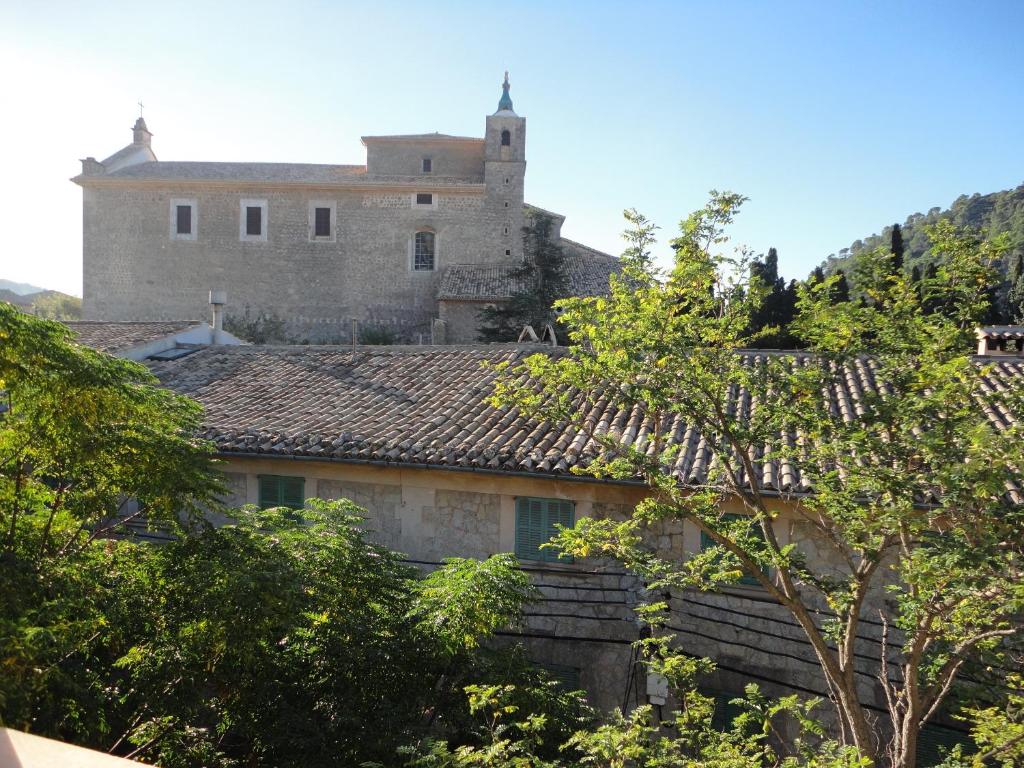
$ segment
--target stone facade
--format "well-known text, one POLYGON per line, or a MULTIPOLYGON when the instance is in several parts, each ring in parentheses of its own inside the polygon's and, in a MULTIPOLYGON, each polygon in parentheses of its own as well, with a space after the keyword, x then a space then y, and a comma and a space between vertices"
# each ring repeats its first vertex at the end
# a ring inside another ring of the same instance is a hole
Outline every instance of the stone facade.
MULTIPOLYGON (((364 326, 385 327, 398 340, 416 343, 430 340, 431 321, 439 315, 437 294, 440 277, 452 265, 522 264, 526 122, 503 101, 498 112, 486 118, 483 139, 434 134, 363 137, 368 154, 364 166, 245 163, 159 162, 153 152, 149 131, 140 117, 131 145, 101 162, 88 158, 75 182, 83 187, 83 317, 92 320, 157 320, 205 317, 209 289, 227 290, 227 320, 268 318, 294 341, 348 342, 354 318, 364 326), (414 269, 414 239, 418 231, 432 233, 435 245, 433 269, 414 269), (315 236, 314 220, 317 207, 330 208, 331 226, 327 236, 315 236), (246 206, 262 209, 261 234, 246 235, 246 206), (189 223, 178 224, 178 206, 190 207, 189 223)), ((473 334, 460 327, 452 338, 460 340, 473 334)))
MULTIPOLYGON (((435 568, 444 558, 455 556, 482 558, 500 552, 515 551, 516 499, 522 496, 571 500, 577 516, 624 518, 644 496, 639 486, 495 473, 469 472, 332 462, 227 456, 232 503, 257 503, 260 474, 304 476, 307 496, 350 499, 367 509, 367 527, 372 538, 397 551, 422 568, 435 568)), ((540 599, 528 607, 524 624, 501 633, 503 642, 522 642, 537 663, 576 670, 592 704, 605 709, 647 703, 649 694, 646 673, 636 662, 632 645, 641 633, 632 607, 648 597, 640 580, 612 563, 600 561, 552 562, 520 559, 540 593, 540 599)), ((773 695, 825 696, 826 688, 813 653, 789 612, 768 599, 760 587, 737 585, 717 594, 690 590, 666 595, 671 612, 669 626, 684 654, 714 658, 718 667, 707 688, 738 696, 751 680, 773 695)), ((700 532, 693 523, 664 522, 649 531, 649 544, 679 559, 700 549, 700 532)), ((857 649, 863 700, 882 706, 875 683, 881 628, 868 625, 857 649)), ((776 534, 781 544, 796 543, 811 554, 817 549, 806 537, 798 519, 779 501, 776 534)))

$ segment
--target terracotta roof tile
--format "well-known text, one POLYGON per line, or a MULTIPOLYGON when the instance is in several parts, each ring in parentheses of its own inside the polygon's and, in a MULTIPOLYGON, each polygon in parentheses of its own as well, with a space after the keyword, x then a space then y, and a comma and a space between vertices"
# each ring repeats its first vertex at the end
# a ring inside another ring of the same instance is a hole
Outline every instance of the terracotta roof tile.
MULTIPOLYGON (((355 352, 343 347, 216 346, 207 348, 181 359, 149 365, 167 387, 197 399, 206 407, 205 434, 224 453, 267 454, 391 462, 406 465, 462 467, 556 475, 588 465, 599 449, 586 433, 564 424, 537 423, 514 410, 488 405, 495 374, 483 362, 516 362, 533 352, 564 353, 549 347, 506 345, 458 347, 359 347, 355 352)), ((677 417, 664 427, 664 434, 682 447, 670 470, 682 484, 704 484, 712 467, 713 454, 704 437, 677 417)), ((601 397, 586 416, 597 431, 621 436, 622 443, 653 452, 652 423, 636 408, 625 412, 601 397)), ((809 480, 788 460, 765 461, 758 451, 754 478, 739 478, 768 491, 797 494, 810 492, 809 480)), ((835 413, 853 414, 863 391, 877 386, 867 361, 849 369, 829 393, 835 413)), ((1024 360, 984 359, 990 368, 983 382, 992 391, 1003 389, 1009 379, 1024 376, 1024 360)), ((985 414, 1000 429, 1015 422, 1014 415, 993 407, 985 414)), ((757 406, 741 393, 733 393, 732 406, 745 409, 757 406)), ((742 352, 748 365, 760 364, 770 352, 742 352)), ((780 435, 781 441, 795 448, 805 445, 804 435, 780 435)), ((807 354, 793 353, 789 357, 799 366, 811 359, 807 354)))
POLYGON ((113 353, 163 338, 199 324, 199 321, 177 320, 179 321, 139 321, 135 322, 95 321, 68 321, 64 323, 73 331, 77 341, 81 344, 104 352, 113 353))

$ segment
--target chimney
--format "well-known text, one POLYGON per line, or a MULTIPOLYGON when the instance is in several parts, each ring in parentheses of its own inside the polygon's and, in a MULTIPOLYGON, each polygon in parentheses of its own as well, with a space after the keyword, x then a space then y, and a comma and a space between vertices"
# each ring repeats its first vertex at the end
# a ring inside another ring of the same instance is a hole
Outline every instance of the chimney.
POLYGON ((95 175, 102 175, 106 173, 106 169, 104 165, 93 157, 90 156, 82 160, 82 175, 86 176, 95 175))
POLYGON ((211 289, 209 293, 209 301, 212 311, 212 333, 211 344, 221 344, 223 329, 223 307, 226 303, 226 290, 211 289))
POLYGON ((976 336, 978 340, 977 355, 982 356, 1024 356, 1024 325, 1007 325, 982 327, 976 329, 976 336))

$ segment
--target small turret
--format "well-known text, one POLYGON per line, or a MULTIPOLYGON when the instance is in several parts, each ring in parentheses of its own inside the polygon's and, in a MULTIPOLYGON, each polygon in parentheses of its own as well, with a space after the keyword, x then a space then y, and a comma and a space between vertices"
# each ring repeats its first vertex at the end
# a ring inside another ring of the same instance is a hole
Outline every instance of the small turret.
POLYGON ((136 121, 133 128, 133 144, 147 147, 151 146, 152 133, 148 129, 144 119, 141 115, 136 121))
POLYGON ((129 166, 157 160, 152 148, 152 136, 143 117, 139 115, 133 127, 133 142, 99 163, 83 161, 83 175, 97 175, 103 173, 112 173, 129 166))
POLYGON ((515 116, 513 105, 509 92, 510 88, 509 74, 506 69, 504 76, 503 87, 503 92, 498 104, 497 115, 510 116, 515 116))

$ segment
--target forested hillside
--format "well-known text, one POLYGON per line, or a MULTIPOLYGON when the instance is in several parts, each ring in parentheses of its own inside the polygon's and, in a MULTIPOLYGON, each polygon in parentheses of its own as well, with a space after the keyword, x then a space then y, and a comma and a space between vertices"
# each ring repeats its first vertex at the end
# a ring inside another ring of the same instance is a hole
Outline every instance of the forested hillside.
MULTIPOLYGON (((1008 297, 1016 283, 1022 283, 1018 290, 1024 289, 1022 274, 1024 270, 1024 183, 1016 188, 983 195, 977 193, 958 197, 948 209, 932 208, 926 213, 913 213, 901 226, 903 247, 903 267, 910 274, 918 277, 926 275, 936 262, 927 233, 927 226, 941 220, 949 220, 958 228, 975 230, 986 240, 1005 233, 1009 240, 1009 248, 1001 260, 994 265, 1003 279, 999 285, 993 286, 993 321, 1014 322, 1012 309, 1008 305, 1008 297)), ((894 226, 887 226, 878 234, 871 235, 828 257, 822 265, 825 274, 833 274, 841 270, 850 278, 852 287, 856 292, 855 267, 859 255, 881 246, 891 246, 894 226)))
POLYGON ((74 320, 81 318, 81 299, 77 297, 51 290, 42 290, 26 293, 19 293, 12 289, 0 288, 0 301, 9 303, 24 311, 44 318, 58 320, 74 320))

